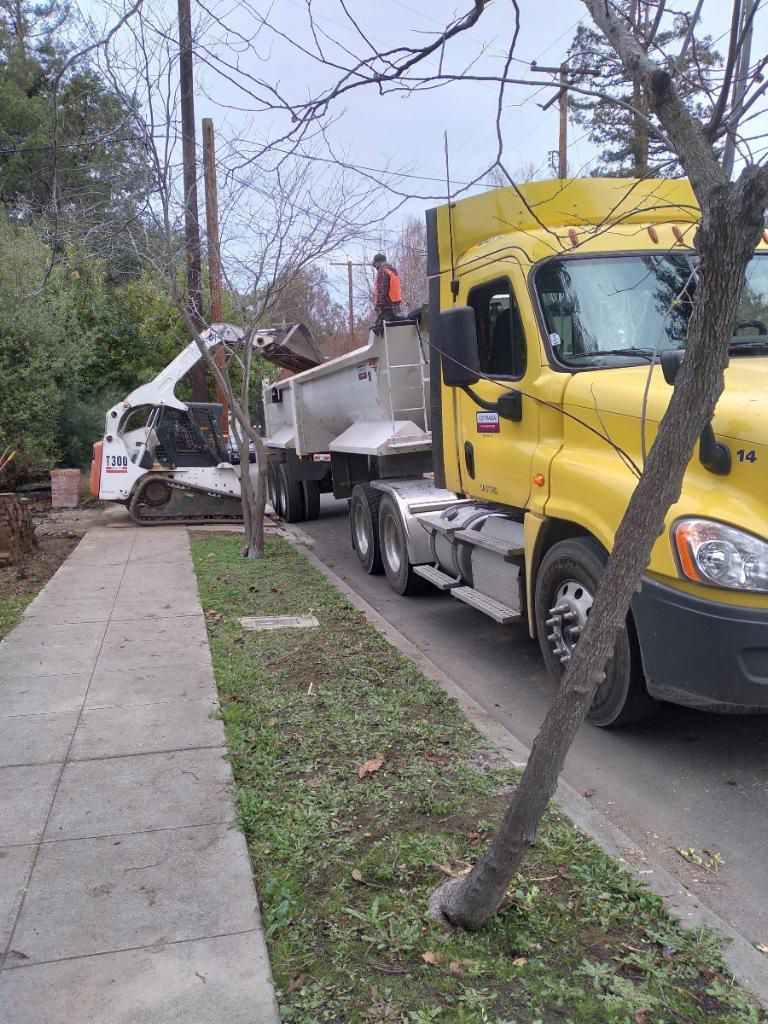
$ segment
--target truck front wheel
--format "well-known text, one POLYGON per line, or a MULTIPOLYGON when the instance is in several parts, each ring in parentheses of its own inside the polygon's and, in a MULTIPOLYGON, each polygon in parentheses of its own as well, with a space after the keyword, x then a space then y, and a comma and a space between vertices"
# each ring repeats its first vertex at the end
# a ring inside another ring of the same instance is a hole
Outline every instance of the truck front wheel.
MULTIPOLYGON (((558 681, 562 678, 568 660, 589 616, 596 591, 604 571, 607 555, 597 542, 588 537, 578 537, 557 543, 547 551, 540 565, 536 581, 535 604, 536 628, 544 660, 551 675, 558 681)), ((618 636, 614 652, 605 669, 605 678, 598 688, 587 716, 591 723, 600 727, 618 726, 647 717, 656 709, 657 703, 647 694, 633 622, 630 617, 618 636)))

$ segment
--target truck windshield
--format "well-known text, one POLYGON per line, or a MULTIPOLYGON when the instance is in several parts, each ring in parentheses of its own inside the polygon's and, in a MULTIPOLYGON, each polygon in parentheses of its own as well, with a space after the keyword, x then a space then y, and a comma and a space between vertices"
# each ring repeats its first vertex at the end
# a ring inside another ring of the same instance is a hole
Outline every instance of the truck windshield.
MULTIPOLYGON (((675 254, 666 256, 636 255, 611 257, 558 259, 544 264, 536 274, 536 285, 552 347, 557 359, 568 367, 607 366, 630 362, 647 362, 655 350, 684 348, 696 282, 695 258, 687 255, 675 254)), ((768 335, 768 255, 755 255, 748 266, 746 286, 741 296, 736 331, 738 335, 768 335)))

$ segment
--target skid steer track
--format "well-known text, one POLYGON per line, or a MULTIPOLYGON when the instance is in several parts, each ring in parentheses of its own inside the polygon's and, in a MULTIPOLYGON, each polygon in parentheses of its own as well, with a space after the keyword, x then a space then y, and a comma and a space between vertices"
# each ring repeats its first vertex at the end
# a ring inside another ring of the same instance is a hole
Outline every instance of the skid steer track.
POLYGON ((241 499, 176 481, 172 477, 149 475, 140 481, 128 505, 128 511, 134 521, 143 526, 178 524, 187 525, 242 522, 241 499))

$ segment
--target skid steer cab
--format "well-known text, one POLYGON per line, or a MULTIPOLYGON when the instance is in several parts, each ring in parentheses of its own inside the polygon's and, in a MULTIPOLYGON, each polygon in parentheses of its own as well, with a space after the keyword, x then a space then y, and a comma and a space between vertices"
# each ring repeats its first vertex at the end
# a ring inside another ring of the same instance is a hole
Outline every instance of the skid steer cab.
MULTIPOLYGON (((183 523, 237 521, 241 518, 240 480, 243 470, 255 474, 255 453, 252 448, 248 466, 241 467, 235 450, 231 449, 221 430, 222 405, 215 403, 182 402, 175 396, 175 386, 202 357, 198 344, 192 342, 151 382, 138 388, 107 412, 103 439, 95 443, 91 474, 91 493, 101 499, 125 504, 133 519, 142 524, 183 523)), ((220 344, 237 345, 242 339, 242 331, 230 325, 211 326, 202 336, 208 349, 220 344)))

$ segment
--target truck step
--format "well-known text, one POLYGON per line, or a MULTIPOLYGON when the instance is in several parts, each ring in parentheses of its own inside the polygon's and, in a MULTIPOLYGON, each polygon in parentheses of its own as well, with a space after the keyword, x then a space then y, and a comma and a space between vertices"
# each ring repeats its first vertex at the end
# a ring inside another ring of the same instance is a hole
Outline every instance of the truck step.
POLYGON ((523 620, 523 616, 516 610, 480 593, 471 587, 464 586, 451 589, 452 596, 479 610, 501 624, 505 625, 523 620))
POLYGON ((439 590, 444 591, 451 590, 460 585, 460 580, 450 576, 433 566, 427 565, 418 565, 413 568, 414 573, 429 581, 434 586, 439 590))
POLYGON ((467 530, 459 530, 454 533, 454 538, 498 554, 507 560, 524 554, 524 547, 509 544, 509 542, 485 535, 481 531, 467 530))
MULTIPOLYGON (((426 511, 421 514, 417 514, 416 517, 424 529, 430 534, 439 533, 449 537, 462 529, 461 525, 452 520, 442 518, 442 513, 449 503, 445 503, 442 507, 434 511, 426 511)), ((450 503, 451 506, 456 507, 471 503, 468 501, 455 501, 450 503)))

